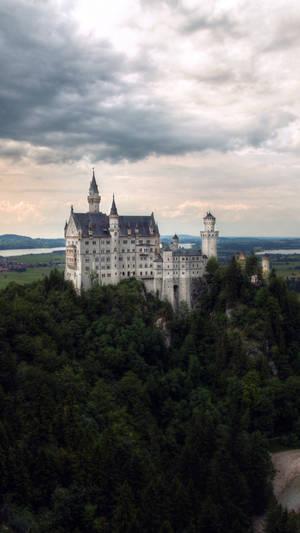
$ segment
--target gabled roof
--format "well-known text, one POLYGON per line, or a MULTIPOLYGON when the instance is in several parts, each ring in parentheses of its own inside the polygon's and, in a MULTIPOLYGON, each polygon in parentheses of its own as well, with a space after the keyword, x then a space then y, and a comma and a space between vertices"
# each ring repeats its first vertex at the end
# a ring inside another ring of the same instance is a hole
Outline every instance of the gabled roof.
POLYGON ((202 254, 203 253, 199 250, 197 250, 180 248, 178 250, 174 250, 173 253, 174 256, 201 256, 202 254))
MULTIPOLYGON (((103 213, 89 213, 73 213, 72 216, 76 226, 77 230, 82 230, 82 237, 88 237, 91 231, 93 232, 93 236, 98 237, 110 237, 109 228, 109 217, 103 213)), ((119 224, 120 236, 126 237, 124 236, 136 235, 136 237, 152 237, 158 234, 158 229, 156 224, 155 224, 153 216, 126 216, 119 216, 119 224)))

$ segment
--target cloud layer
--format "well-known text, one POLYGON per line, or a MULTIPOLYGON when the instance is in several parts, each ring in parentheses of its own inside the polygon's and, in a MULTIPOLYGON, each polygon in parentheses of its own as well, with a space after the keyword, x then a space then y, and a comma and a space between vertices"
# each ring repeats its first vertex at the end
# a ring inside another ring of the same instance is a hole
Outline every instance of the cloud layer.
MULTIPOLYGON (((29 214, 33 193, 37 212, 51 221, 52 213, 45 210, 39 191, 44 190, 53 206, 61 200, 50 190, 61 191, 63 206, 70 194, 70 203, 75 203, 65 182, 77 184, 91 164, 101 165, 114 180, 114 185, 130 211, 140 204, 141 198, 135 186, 129 203, 126 198, 124 175, 131 171, 141 191, 150 189, 161 220, 176 219, 191 231, 199 218, 194 209, 202 213, 208 204, 227 222, 229 212, 243 222, 243 231, 250 232, 249 216, 261 216, 261 191, 268 191, 271 200, 265 206, 267 213, 276 212, 277 194, 287 203, 297 224, 299 217, 290 199, 289 182, 294 195, 299 193, 299 173, 297 165, 300 143, 299 82, 300 9, 296 2, 270 1, 262 2, 208 2, 205 8, 192 0, 128 0, 114 3, 70 0, 37 2, 33 0, 2 0, 0 8, 0 68, 2 73, 0 87, 0 151, 3 191, 7 190, 2 211, 9 210, 12 193, 19 195, 17 205, 29 214), (13 160, 16 171, 8 187, 7 167, 13 160), (16 179, 22 168, 23 195, 16 179), (154 185, 168 196, 162 199, 154 185), (40 173, 42 186, 35 184, 40 173)), ((273 232, 280 234, 280 216, 277 223, 273 232)))

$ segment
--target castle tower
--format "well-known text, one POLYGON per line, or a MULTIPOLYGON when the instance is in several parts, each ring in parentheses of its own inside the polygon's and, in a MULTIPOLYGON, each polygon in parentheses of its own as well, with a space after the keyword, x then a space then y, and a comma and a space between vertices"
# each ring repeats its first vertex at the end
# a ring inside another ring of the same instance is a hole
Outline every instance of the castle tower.
POLYGON ((264 254, 262 257, 262 271, 264 276, 267 276, 270 272, 270 258, 268 254, 264 254))
POLYGON ((111 283, 114 284, 118 283, 120 279, 119 260, 120 227, 119 226, 119 218, 115 202, 114 196, 113 194, 113 198, 109 218, 109 230, 111 237, 111 283))
POLYGON ((172 244, 170 246, 171 249, 174 250, 178 250, 179 246, 179 239, 177 235, 175 234, 172 239, 172 244))
POLYGON ((209 211, 203 219, 204 223, 204 231, 201 231, 200 233, 202 241, 202 254, 208 257, 208 258, 213 257, 217 257, 217 241, 219 233, 218 231, 215 231, 215 224, 216 220, 214 216, 210 212, 209 211))
POLYGON ((92 213, 99 213, 99 208, 101 197, 99 194, 97 183, 96 183, 94 170, 93 168, 93 173, 91 182, 90 184, 88 197, 87 197, 89 205, 89 212, 92 213))

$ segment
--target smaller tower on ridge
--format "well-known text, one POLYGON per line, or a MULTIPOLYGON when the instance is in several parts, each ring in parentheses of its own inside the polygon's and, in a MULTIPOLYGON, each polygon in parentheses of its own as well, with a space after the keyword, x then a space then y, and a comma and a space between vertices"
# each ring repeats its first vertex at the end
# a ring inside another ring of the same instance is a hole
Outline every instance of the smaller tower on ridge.
POLYGON ((99 213, 99 208, 101 197, 99 194, 98 187, 96 182, 94 168, 91 182, 90 184, 88 197, 87 197, 89 205, 89 212, 92 213, 99 213))
POLYGON ((264 276, 268 276, 268 275, 270 272, 270 257, 268 254, 264 254, 262 257, 262 271, 264 276))
POLYGON ((208 258, 213 257, 217 257, 217 241, 219 232, 215 230, 215 225, 216 219, 209 211, 203 219, 204 225, 204 231, 201 231, 200 233, 202 241, 202 254, 207 256, 208 258))
POLYGON ((177 235, 175 234, 172 239, 172 244, 170 246, 171 249, 174 250, 178 250, 179 246, 179 239, 177 235))

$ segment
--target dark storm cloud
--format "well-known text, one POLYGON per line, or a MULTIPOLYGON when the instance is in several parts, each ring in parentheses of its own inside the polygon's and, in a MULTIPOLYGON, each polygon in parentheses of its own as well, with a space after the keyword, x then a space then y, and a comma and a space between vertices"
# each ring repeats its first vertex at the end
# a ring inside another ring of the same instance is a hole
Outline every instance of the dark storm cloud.
MULTIPOLYGON (((274 120, 257 119, 242 128, 228 128, 217 121, 185 114, 171 106, 168 102, 152 97, 150 83, 160 77, 146 50, 133 60, 113 49, 109 42, 104 40, 89 40, 79 35, 74 27, 54 11, 50 3, 40 5, 13 0, 3 0, 0 9, 0 68, 2 74, 0 88, 0 135, 2 139, 14 141, 2 143, 0 153, 9 157, 22 157, 27 154, 41 163, 54 163, 78 160, 85 156, 97 160, 104 159, 117 162, 122 159, 139 160, 151 155, 179 154, 210 149, 225 151, 250 144, 257 146, 273 135, 274 127, 282 127, 291 120, 290 116, 274 120)), ((186 22, 185 32, 191 32, 205 26, 205 19, 196 19, 192 28, 192 21, 186 22)), ((230 26, 230 21, 224 18, 206 23, 206 27, 230 26)))

